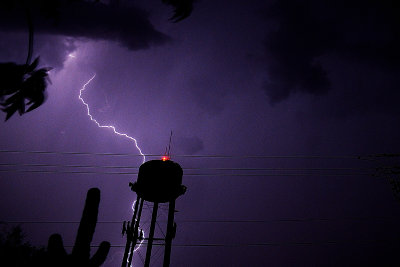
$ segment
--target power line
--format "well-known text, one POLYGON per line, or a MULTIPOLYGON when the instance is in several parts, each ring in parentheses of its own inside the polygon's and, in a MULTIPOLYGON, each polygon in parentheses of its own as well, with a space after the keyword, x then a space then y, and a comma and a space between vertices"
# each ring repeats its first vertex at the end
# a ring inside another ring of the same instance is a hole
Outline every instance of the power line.
MULTIPOLYGON (((253 158, 264 158, 266 159, 271 158, 306 159, 359 159, 363 156, 353 155, 340 155, 336 156, 308 155, 247 155, 200 155, 186 155, 173 155, 173 157, 201 158, 253 158)), ((27 154, 53 154, 68 155, 107 156, 121 156, 138 157, 142 157, 141 155, 130 153, 104 153, 82 152, 75 152, 53 151, 40 151, 18 150, 0 150, 0 153, 27 154)), ((145 157, 161 157, 161 154, 146 154, 145 157)))
MULTIPOLYGON (((211 168, 203 167, 201 168, 183 168, 183 170, 207 170, 230 171, 274 171, 278 170, 299 171, 324 171, 347 170, 376 170, 376 168, 347 168, 337 167, 315 168, 293 168, 281 167, 259 168, 231 168, 215 167, 211 168)), ((134 169, 138 171, 139 167, 131 166, 119 166, 97 165, 81 165, 77 164, 75 165, 55 164, 33 163, 35 164, 29 163, 0 163, 0 166, 13 167, 35 167, 56 168, 54 167, 61 168, 95 168, 118 169, 134 169)))
POLYGON ((139 167, 129 166, 110 166, 104 165, 106 166, 100 165, 73 165, 57 164, 53 164, 33 163, 35 164, 27 163, 28 164, 22 163, 0 163, 0 166, 13 167, 46 167, 54 168, 52 167, 63 168, 102 168, 121 169, 139 169, 139 167))
MULTIPOLYGON (((296 173, 280 174, 282 173, 276 174, 257 174, 251 173, 247 174, 232 174, 216 173, 196 174, 190 173, 188 174, 184 174, 184 176, 196 176, 200 177, 213 176, 231 176, 235 177, 237 176, 241 177, 245 176, 247 177, 280 176, 370 176, 372 173, 341 173, 337 174, 329 173, 296 173)), ((138 175, 138 172, 113 172, 91 171, 75 171, 53 170, 28 170, 11 169, 7 170, 0 170, 0 172, 7 172, 30 173, 39 173, 56 174, 54 173, 61 174, 94 174, 117 175, 138 175)))
MULTIPOLYGON (((218 223, 216 224, 232 223, 236 224, 243 223, 250 223, 254 224, 263 223, 286 222, 321 222, 344 221, 357 221, 378 220, 385 221, 392 220, 396 220, 400 219, 400 216, 395 217, 371 216, 366 216, 364 217, 353 217, 331 218, 326 217, 316 218, 311 217, 309 218, 286 218, 274 219, 258 220, 254 219, 240 220, 224 220, 220 219, 210 220, 211 219, 205 220, 198 219, 178 220, 175 222, 179 223, 218 223)), ((63 224, 79 224, 81 221, 0 221, 0 223, 7 224, 63 224)), ((119 221, 98 221, 97 224, 122 224, 123 220, 119 221)))
MULTIPOLYGON (((219 243, 209 243, 187 244, 172 244, 173 247, 188 247, 192 248, 219 247, 228 247, 232 248, 241 247, 255 247, 278 246, 304 246, 337 245, 359 245, 384 244, 398 244, 398 239, 389 240, 338 240, 316 241, 304 241, 282 242, 271 242, 249 243, 224 243, 226 244, 219 243)), ((111 247, 118 248, 124 248, 126 245, 111 245, 111 247)), ((153 246, 164 246, 164 244, 153 243, 153 246)), ((147 242, 143 242, 140 246, 147 246, 147 242)), ((99 247, 97 244, 90 247, 99 247)), ((74 247, 72 246, 64 246, 67 247, 74 247)))

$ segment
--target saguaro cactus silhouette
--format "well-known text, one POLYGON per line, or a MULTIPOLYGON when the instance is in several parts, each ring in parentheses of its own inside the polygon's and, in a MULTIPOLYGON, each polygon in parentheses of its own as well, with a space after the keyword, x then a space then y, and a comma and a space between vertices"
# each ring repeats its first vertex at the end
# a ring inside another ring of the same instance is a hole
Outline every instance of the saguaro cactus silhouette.
POLYGON ((100 190, 97 188, 91 188, 87 194, 86 200, 76 238, 74 246, 70 255, 66 253, 63 243, 62 238, 59 234, 54 234, 50 236, 46 255, 43 260, 42 266, 79 267, 93 267, 100 266, 106 260, 110 247, 110 243, 105 241, 101 243, 96 253, 90 258, 90 245, 92 241, 97 221, 98 210, 100 199, 100 190))

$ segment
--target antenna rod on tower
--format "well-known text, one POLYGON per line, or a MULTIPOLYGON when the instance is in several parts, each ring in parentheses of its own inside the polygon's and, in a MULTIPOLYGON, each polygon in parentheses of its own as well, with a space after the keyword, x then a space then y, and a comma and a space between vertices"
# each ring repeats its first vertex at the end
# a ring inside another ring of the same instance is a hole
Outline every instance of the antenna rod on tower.
POLYGON ((172 136, 172 131, 171 129, 169 143, 168 150, 168 154, 167 154, 169 158, 170 156, 170 151, 172 136))

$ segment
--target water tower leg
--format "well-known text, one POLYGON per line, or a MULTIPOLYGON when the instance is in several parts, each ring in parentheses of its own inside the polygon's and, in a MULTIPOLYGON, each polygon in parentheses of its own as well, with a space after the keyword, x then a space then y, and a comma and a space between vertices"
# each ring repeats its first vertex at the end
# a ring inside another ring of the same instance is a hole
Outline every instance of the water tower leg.
MULTIPOLYGON (((124 255, 122 262, 122 267, 126 267, 127 263, 128 255, 130 248, 132 240, 131 231, 127 231, 127 240, 124 255)), ((136 202, 135 203, 134 213, 132 219, 132 223, 135 222, 138 209, 138 207, 140 199, 138 195, 136 202)))
POLYGON ((157 217, 158 206, 158 202, 154 202, 153 212, 152 214, 152 218, 149 235, 147 247, 145 263, 144 267, 149 267, 153 241, 154 235, 155 226, 157 217))
POLYGON ((138 200, 140 201, 138 213, 136 221, 132 221, 132 223, 134 226, 134 228, 132 244, 130 251, 128 265, 130 267, 132 263, 132 260, 135 247, 137 243, 138 235, 138 230, 141 216, 143 205, 144 200, 142 199, 138 200))
POLYGON ((172 240, 174 237, 174 222, 175 204, 175 200, 173 200, 169 202, 168 220, 167 227, 166 239, 164 257, 163 267, 169 267, 170 263, 170 256, 171 252, 172 240))

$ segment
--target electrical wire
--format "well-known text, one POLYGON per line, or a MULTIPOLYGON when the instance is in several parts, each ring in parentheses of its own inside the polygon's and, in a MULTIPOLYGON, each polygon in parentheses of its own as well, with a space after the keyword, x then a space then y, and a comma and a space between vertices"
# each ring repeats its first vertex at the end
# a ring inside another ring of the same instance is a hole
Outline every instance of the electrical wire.
MULTIPOLYGON (((359 221, 378 220, 385 221, 396 220, 400 219, 400 216, 385 217, 383 216, 366 216, 362 217, 352 217, 330 218, 311 218, 282 218, 278 219, 258 220, 254 219, 240 220, 225 220, 221 219, 209 220, 194 219, 184 220, 177 220, 176 223, 217 223, 215 224, 233 223, 237 224, 244 223, 259 224, 281 222, 296 222, 321 222, 344 221, 359 221)), ((0 223, 5 224, 79 224, 81 221, 0 221, 0 223)), ((119 221, 98 221, 97 224, 122 224, 123 220, 119 221)), ((163 220, 159 222, 164 222, 163 220)))
MULTIPOLYGON (((399 240, 395 239, 391 240, 386 239, 384 240, 342 240, 312 241, 304 241, 282 242, 271 242, 249 243, 233 243, 229 244, 215 243, 209 243, 187 244, 172 244, 173 247, 189 247, 193 248, 212 247, 229 247, 233 248, 240 247, 255 247, 278 246, 302 246, 339 245, 349 244, 354 245, 360 245, 383 244, 381 243, 388 244, 397 244, 399 240)), ((124 248, 126 245, 111 245, 111 247, 118 248, 124 248)), ((164 246, 164 244, 154 243, 153 242, 152 246, 164 246)), ((147 246, 147 243, 143 242, 141 246, 147 246)), ((90 247, 99 247, 97 244, 90 247)), ((64 246, 67 247, 74 247, 72 246, 64 246)))
MULTIPOLYGON (((324 171, 345 170, 375 170, 378 168, 344 168, 338 167, 316 168, 289 168, 285 167, 265 168, 221 168, 217 167, 213 168, 208 168, 205 167, 201 168, 181 168, 188 171, 193 170, 201 170, 236 171, 274 171, 279 170, 302 171, 324 171)), ((29 163, 25 164, 26 163, 0 163, 0 166, 13 167, 46 167, 53 168, 51 167, 64 168, 95 168, 118 169, 134 169, 138 171, 139 167, 131 166, 124 166, 90 165, 75 165, 53 164, 49 164, 37 163, 33 164, 29 163)))
MULTIPOLYGON (((252 158, 250 159, 259 158, 275 158, 312 159, 360 159, 365 156, 351 155, 325 156, 319 155, 315 155, 311 156, 307 155, 254 155, 174 155, 174 157, 200 158, 252 158)), ((104 153, 82 152, 74 152, 52 151, 40 151, 18 150, 0 150, 0 153, 27 154, 53 154, 66 155, 101 156, 121 156, 138 157, 142 157, 142 155, 135 154, 131 153, 104 153)), ((145 157, 161 157, 161 154, 146 154, 145 157)))
MULTIPOLYGON (((314 173, 296 173, 280 174, 282 173, 276 174, 255 174, 251 173, 237 174, 211 173, 201 174, 188 173, 190 174, 184 174, 184 176, 190 176, 205 177, 210 176, 214 177, 216 176, 223 177, 227 176, 238 177, 264 177, 287 176, 338 176, 336 177, 345 176, 371 176, 371 173, 340 173, 336 174, 328 173, 322 173, 318 174, 314 173)), ((93 174, 116 175, 138 175, 138 172, 113 172, 91 171, 74 171, 52 170, 28 170, 11 169, 7 170, 0 170, 0 172, 9 172, 26 173, 30 173, 59 174, 93 174)))

